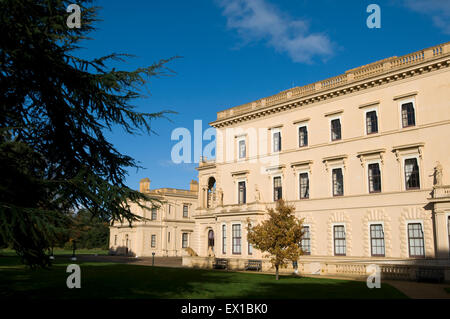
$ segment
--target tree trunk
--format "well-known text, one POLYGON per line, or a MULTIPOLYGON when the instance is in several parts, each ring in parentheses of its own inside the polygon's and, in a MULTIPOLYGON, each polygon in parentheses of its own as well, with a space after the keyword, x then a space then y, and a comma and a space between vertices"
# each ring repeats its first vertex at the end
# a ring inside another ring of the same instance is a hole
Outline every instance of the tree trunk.
POLYGON ((276 270, 276 280, 279 280, 279 266, 277 265, 275 266, 276 270))

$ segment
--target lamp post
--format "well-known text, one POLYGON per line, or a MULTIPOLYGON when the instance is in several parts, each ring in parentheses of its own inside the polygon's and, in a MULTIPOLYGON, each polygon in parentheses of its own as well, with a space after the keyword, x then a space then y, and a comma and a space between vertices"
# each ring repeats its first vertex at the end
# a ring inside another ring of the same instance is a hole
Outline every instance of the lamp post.
POLYGON ((293 261, 293 266, 295 275, 296 274, 298 274, 298 262, 297 261, 293 261))
POLYGON ((49 260, 54 260, 53 246, 52 244, 51 249, 50 253, 51 253, 49 258, 51 259, 49 260))
POLYGON ((154 262, 155 252, 152 252, 152 266, 154 266, 154 262))
POLYGON ((73 240, 73 253, 71 259, 71 260, 75 261, 76 259, 75 253, 76 247, 76 242, 77 241, 73 240))

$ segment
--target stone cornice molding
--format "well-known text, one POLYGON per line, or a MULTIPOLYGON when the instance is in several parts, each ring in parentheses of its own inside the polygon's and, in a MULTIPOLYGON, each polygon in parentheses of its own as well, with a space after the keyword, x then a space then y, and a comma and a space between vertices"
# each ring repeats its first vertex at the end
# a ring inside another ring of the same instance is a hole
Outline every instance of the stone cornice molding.
POLYGON ((241 170, 243 171, 239 171, 231 172, 231 176, 233 177, 238 176, 250 174, 248 173, 251 171, 247 170, 241 170))
POLYGON ((325 113, 324 116, 327 117, 334 116, 342 113, 345 111, 342 109, 338 110, 337 110, 325 113))
POLYGON ((374 101, 372 102, 366 103, 359 106, 358 108, 360 109, 370 107, 372 107, 380 104, 380 101, 374 101))
POLYGON ((357 157, 359 158, 361 162, 361 166, 365 167, 364 166, 364 165, 366 158, 372 155, 378 155, 379 158, 381 162, 381 164, 384 164, 384 154, 386 151, 385 147, 381 149, 378 149, 365 151, 359 152, 357 153, 357 157))
POLYGON ((418 154, 419 154, 419 157, 422 158, 422 148, 424 147, 425 143, 421 142, 422 143, 403 144, 405 145, 394 146, 392 147, 392 151, 395 154, 397 161, 400 161, 400 153, 405 151, 407 150, 416 149, 418 154))
POLYGON ((348 71, 344 74, 301 87, 296 87, 279 93, 275 95, 242 105, 231 108, 217 113, 217 120, 209 124, 212 126, 218 128, 232 125, 254 119, 307 105, 364 90, 438 70, 450 66, 450 42, 399 57, 393 57, 348 71))
POLYGON ((342 162, 344 169, 346 169, 346 161, 348 157, 348 155, 346 154, 341 154, 343 155, 339 155, 327 157, 323 158, 322 161, 325 165, 326 171, 330 170, 329 169, 329 162, 340 161, 342 162))

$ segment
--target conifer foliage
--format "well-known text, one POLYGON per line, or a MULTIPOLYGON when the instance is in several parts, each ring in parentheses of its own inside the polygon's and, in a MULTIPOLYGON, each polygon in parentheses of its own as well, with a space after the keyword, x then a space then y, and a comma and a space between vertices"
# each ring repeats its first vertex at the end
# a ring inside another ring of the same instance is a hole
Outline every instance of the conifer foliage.
POLYGON ((247 240, 255 247, 267 255, 276 271, 276 280, 279 280, 279 267, 286 267, 289 262, 297 261, 303 252, 300 245, 303 234, 303 221, 295 217, 294 212, 294 207, 286 204, 283 200, 279 200, 276 205, 276 209, 272 208, 268 209, 268 218, 256 226, 248 227, 248 231, 247 240))
POLYGON ((130 56, 123 54, 113 54, 93 59, 84 59, 77 56, 77 50, 81 44, 88 45, 87 36, 94 28, 98 10, 90 1, 83 0, 75 2, 81 7, 81 28, 69 28, 65 22, 70 14, 66 10, 71 1, 51 0, 0 0, 0 24, 2 28, 0 42, 0 230, 1 240, 13 247, 29 266, 46 266, 50 261, 44 252, 71 223, 70 216, 80 208, 89 209, 93 215, 103 220, 114 219, 132 221, 138 218, 130 210, 129 204, 133 202, 140 203, 149 199, 143 194, 127 187, 124 183, 127 169, 140 167, 134 159, 120 152, 106 139, 104 132, 112 129, 123 128, 128 134, 151 133, 151 120, 167 116, 167 111, 142 113, 136 111, 133 101, 144 96, 142 90, 150 77, 172 74, 166 65, 171 59, 161 60, 149 66, 130 71, 117 70, 109 65, 115 62, 115 67, 130 56))

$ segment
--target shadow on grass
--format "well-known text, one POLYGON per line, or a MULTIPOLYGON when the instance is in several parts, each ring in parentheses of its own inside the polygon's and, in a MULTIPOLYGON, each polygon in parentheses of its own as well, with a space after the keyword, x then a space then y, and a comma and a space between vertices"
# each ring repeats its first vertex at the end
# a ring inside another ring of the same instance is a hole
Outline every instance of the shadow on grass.
POLYGON ((389 285, 382 285, 381 289, 368 289, 364 282, 316 278, 282 276, 277 282, 273 275, 244 273, 195 269, 155 267, 108 263, 78 263, 81 267, 81 289, 67 289, 66 280, 69 275, 66 271, 66 266, 71 263, 77 263, 69 260, 59 260, 49 269, 31 270, 17 264, 18 258, 14 266, 14 260, 5 260, 13 257, 0 257, 0 298, 51 299, 77 299, 81 298, 92 299, 150 299, 159 298, 170 299, 174 298, 181 299, 213 298, 246 299, 256 298, 275 299, 301 299, 356 298, 360 299, 383 298, 406 298, 403 294, 389 285))

